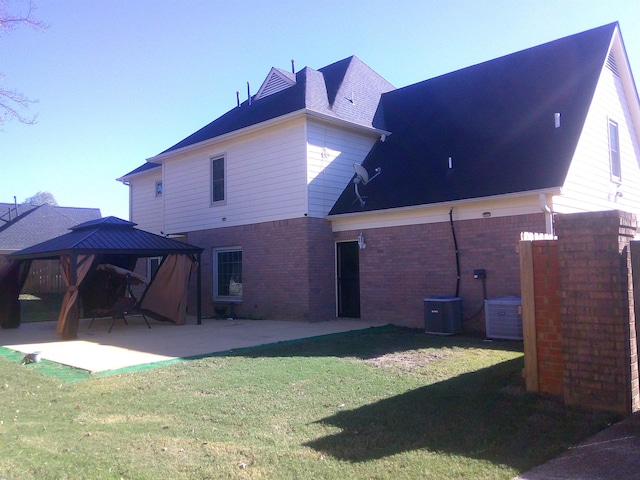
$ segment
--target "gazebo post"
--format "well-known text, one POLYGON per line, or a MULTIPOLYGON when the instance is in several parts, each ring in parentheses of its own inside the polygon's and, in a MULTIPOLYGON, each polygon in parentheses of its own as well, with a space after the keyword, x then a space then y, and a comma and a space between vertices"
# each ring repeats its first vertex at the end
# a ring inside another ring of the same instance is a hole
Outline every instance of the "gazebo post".
MULTIPOLYGON (((71 303, 71 307, 68 312, 64 326, 64 329, 61 335, 63 339, 76 339, 77 337, 79 316, 79 303, 76 298, 76 301, 71 303)), ((70 255, 69 275, 67 288, 68 292, 77 291, 77 266, 78 258, 76 253, 72 252, 70 255)))
POLYGON ((196 253, 197 265, 197 270, 196 274, 197 280, 197 296, 196 300, 197 306, 197 325, 201 325, 202 321, 201 302, 201 253, 196 253))

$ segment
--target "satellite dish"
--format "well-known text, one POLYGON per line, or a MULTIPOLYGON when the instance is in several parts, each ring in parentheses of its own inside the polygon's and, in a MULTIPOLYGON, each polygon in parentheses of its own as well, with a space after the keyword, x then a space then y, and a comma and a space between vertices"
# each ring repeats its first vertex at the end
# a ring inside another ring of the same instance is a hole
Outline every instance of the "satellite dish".
POLYGON ((360 182, 364 185, 366 185, 367 184, 369 180, 369 176, 367 170, 359 164, 355 163, 353 164, 356 174, 356 180, 359 176, 360 180, 358 181, 360 182))
POLYGON ((366 169, 360 164, 354 163, 353 166, 356 173, 355 177, 353 180, 354 185, 355 193, 357 197, 360 202, 361 206, 365 206, 365 198, 359 194, 358 186, 361 182, 364 186, 371 181, 381 173, 381 168, 377 167, 375 170, 376 173, 370 178, 366 169))

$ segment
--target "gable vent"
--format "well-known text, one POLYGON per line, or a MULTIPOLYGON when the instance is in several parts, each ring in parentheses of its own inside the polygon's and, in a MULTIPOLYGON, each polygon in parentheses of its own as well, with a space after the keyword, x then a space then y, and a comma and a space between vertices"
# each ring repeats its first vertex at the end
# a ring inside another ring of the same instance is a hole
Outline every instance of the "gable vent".
POLYGON ((260 89, 256 95, 256 100, 263 98, 286 89, 296 84, 295 75, 272 67, 272 69, 260 88, 260 89))
POLYGON ((609 70, 611 70, 614 75, 619 77, 619 73, 617 67, 615 59, 612 53, 610 52, 607 58, 606 65, 609 70))

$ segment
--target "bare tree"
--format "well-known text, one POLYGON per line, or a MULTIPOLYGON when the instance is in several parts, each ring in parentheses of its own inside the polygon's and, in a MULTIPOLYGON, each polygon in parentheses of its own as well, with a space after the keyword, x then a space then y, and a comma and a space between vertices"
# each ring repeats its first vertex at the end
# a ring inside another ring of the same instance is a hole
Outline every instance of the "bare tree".
MULTIPOLYGON (((46 25, 33 16, 35 6, 31 0, 26 1, 22 9, 18 8, 10 9, 6 0, 0 0, 0 37, 4 33, 14 30, 21 26, 25 26, 36 29, 45 29, 46 25)), ((27 118, 20 112, 27 108, 31 104, 37 102, 30 99, 20 92, 13 89, 8 89, 0 86, 0 126, 12 119, 16 119, 21 122, 27 124, 31 124, 35 123, 35 117, 27 118)), ((0 73, 0 80, 3 76, 0 73)))
POLYGON ((32 205, 39 205, 48 204, 54 206, 59 206, 54 196, 50 192, 44 191, 39 191, 34 195, 23 200, 23 204, 32 205))

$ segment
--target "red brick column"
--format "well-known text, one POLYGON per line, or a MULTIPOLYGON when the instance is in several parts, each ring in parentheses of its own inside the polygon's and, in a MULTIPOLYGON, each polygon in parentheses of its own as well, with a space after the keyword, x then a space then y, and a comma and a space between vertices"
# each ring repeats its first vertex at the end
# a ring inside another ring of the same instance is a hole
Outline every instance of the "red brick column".
POLYGON ((535 315, 537 346, 538 374, 539 391, 555 395, 563 395, 563 369, 562 344, 561 306, 560 281, 558 263, 558 242, 554 240, 535 240, 532 245, 533 268, 535 299, 535 315))
POLYGON ((564 375, 563 381, 565 402, 571 405, 615 411, 628 414, 639 409, 637 352, 635 334, 635 316, 633 312, 632 283, 629 245, 636 231, 636 215, 615 211, 601 212, 556 216, 556 231, 558 238, 558 256, 562 294, 561 303, 564 375))

